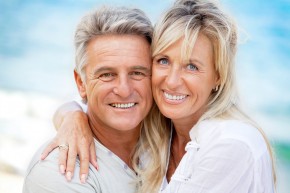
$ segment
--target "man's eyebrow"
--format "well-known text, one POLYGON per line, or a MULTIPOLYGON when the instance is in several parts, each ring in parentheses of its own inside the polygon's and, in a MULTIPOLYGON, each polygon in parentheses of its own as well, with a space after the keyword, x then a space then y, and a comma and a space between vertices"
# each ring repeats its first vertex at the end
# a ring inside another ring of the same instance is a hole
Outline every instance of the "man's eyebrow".
MULTIPOLYGON (((129 68, 132 70, 137 70, 142 71, 146 73, 151 74, 151 68, 150 68, 143 66, 139 65, 137 66, 133 66, 129 68)), ((93 72, 94 75, 97 75, 103 72, 108 71, 114 71, 114 68, 110 67, 103 66, 105 67, 96 68, 93 72)))
POLYGON ((151 68, 150 68, 143 66, 137 65, 139 66, 134 66, 130 68, 133 70, 139 70, 144 71, 148 73, 151 73, 151 68))
POLYGON ((102 67, 101 67, 94 70, 93 73, 95 75, 101 73, 105 71, 111 71, 114 69, 110 67, 104 67, 106 66, 102 67))

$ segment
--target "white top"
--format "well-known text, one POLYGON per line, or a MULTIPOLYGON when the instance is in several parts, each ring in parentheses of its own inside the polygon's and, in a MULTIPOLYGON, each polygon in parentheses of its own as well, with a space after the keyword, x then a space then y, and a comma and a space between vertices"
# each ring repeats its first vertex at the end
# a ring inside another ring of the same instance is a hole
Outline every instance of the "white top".
POLYGON ((159 192, 166 193, 217 193, 274 193, 274 183, 272 179, 272 165, 270 156, 265 142, 262 136, 258 130, 249 124, 234 120, 207 120, 202 122, 190 131, 190 136, 191 140, 185 148, 186 152, 171 179, 169 185, 165 176, 159 192))
POLYGON ((23 193, 134 193, 137 189, 137 177, 134 171, 129 168, 121 159, 97 141, 95 140, 97 158, 99 166, 98 172, 91 164, 89 168, 89 173, 86 184, 82 184, 79 177, 80 165, 79 159, 77 161, 72 181, 71 182, 67 182, 64 176, 59 171, 58 160, 59 151, 57 147, 44 161, 40 161, 40 154, 42 151, 44 146, 36 153, 29 166, 25 178, 23 189, 23 193))

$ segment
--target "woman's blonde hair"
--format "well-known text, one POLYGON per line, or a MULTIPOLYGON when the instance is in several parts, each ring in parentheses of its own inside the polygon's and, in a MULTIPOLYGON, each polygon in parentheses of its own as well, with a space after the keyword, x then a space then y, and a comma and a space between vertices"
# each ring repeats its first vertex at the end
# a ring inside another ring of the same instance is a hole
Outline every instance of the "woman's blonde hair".
POLYGON ((199 34, 202 34, 209 38, 212 43, 214 52, 215 69, 219 79, 218 89, 212 91, 208 104, 206 112, 201 117, 198 122, 207 119, 215 118, 226 119, 239 119, 254 125, 262 134, 266 142, 272 160, 273 178, 274 182, 276 182, 276 177, 274 165, 274 158, 271 146, 263 130, 242 111, 239 105, 237 87, 235 73, 235 58, 237 47, 237 28, 234 20, 224 12, 216 1, 204 0, 177 0, 173 6, 167 11, 155 25, 153 36, 152 45, 153 58, 158 54, 183 37, 184 39, 181 52, 185 59, 189 58, 197 38, 199 34))
POLYGON ((170 121, 163 116, 154 102, 150 112, 147 116, 143 122, 143 129, 141 130, 141 134, 136 150, 136 152, 133 158, 134 162, 132 163, 136 163, 139 159, 138 155, 143 155, 141 162, 141 167, 135 167, 140 175, 140 181, 141 185, 138 192, 145 193, 154 192, 158 192, 159 189, 164 176, 166 173, 166 169, 168 153, 168 147, 170 139, 170 130, 169 123, 170 121))

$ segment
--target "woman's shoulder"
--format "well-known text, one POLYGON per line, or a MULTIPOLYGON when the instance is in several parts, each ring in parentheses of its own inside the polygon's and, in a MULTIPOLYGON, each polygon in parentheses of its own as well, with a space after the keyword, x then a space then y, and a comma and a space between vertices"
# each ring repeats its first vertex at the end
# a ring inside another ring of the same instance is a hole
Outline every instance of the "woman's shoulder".
POLYGON ((264 139, 261 133, 258 128, 257 128, 253 125, 247 122, 240 120, 224 120, 217 124, 217 130, 220 130, 221 134, 221 138, 231 138, 238 139, 242 141, 248 142, 248 143, 260 141, 262 140, 264 143, 264 139))
POLYGON ((204 133, 210 132, 211 133, 219 133, 221 138, 231 137, 232 138, 259 138, 263 138, 261 132, 256 127, 249 123, 241 120, 236 120, 230 119, 226 120, 222 119, 214 119, 212 120, 207 120, 200 122, 199 126, 198 127, 199 132, 204 133))
POLYGON ((252 153, 257 156, 258 156, 267 152, 268 152, 266 143, 264 138, 260 131, 256 127, 251 124, 244 121, 238 120, 209 120, 203 122, 205 123, 201 123, 201 127, 200 130, 204 130, 205 134, 207 129, 208 131, 207 136, 210 136, 212 142, 218 143, 226 140, 227 141, 232 141, 232 143, 235 143, 247 146, 252 153))

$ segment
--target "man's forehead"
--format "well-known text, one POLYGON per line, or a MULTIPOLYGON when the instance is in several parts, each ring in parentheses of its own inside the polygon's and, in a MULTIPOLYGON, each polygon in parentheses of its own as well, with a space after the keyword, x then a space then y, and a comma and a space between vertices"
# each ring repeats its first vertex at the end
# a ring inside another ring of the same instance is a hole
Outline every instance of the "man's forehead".
POLYGON ((106 52, 100 53, 96 53, 95 52, 93 56, 88 56, 88 64, 90 65, 102 67, 119 68, 142 68, 146 67, 147 68, 151 68, 152 62, 151 56, 149 55, 143 54, 140 56, 136 54, 132 53, 122 54, 127 52, 121 52, 121 51, 118 53, 112 53, 106 52))
POLYGON ((146 69, 151 68, 152 61, 151 58, 151 54, 149 45, 146 40, 142 39, 135 35, 126 36, 124 37, 120 35, 118 36, 104 36, 100 38, 94 39, 88 46, 87 55, 87 59, 88 65, 96 69, 106 69, 110 68, 112 70, 116 70, 125 69, 129 70, 134 69, 146 69))
POLYGON ((125 41, 131 43, 141 44, 147 47, 150 47, 150 44, 146 38, 147 37, 141 36, 143 35, 127 34, 106 34, 102 35, 99 35, 91 39, 88 43, 89 44, 99 44, 105 47, 108 45, 112 44, 124 46, 127 45, 122 43, 125 41))
POLYGON ((124 56, 138 57, 142 58, 145 57, 145 58, 151 55, 149 43, 143 38, 139 36, 134 35, 126 36, 122 36, 120 35, 116 37, 115 36, 111 37, 112 36, 101 36, 97 38, 93 39, 88 43, 87 50, 86 50, 88 55, 111 56, 119 57, 124 56))

